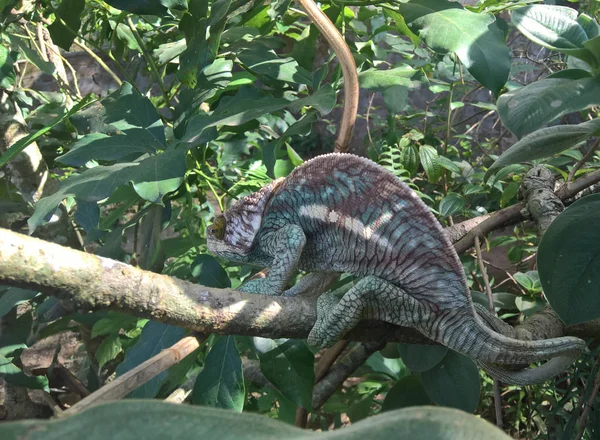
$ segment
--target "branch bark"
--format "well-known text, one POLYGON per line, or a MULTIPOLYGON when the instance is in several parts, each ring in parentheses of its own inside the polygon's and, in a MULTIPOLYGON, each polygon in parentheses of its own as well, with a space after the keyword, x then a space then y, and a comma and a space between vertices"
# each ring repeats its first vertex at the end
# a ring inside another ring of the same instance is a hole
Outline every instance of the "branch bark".
MULTIPOLYGON (((244 293, 228 289, 220 289, 194 284, 171 277, 142 270, 117 261, 96 256, 16 233, 0 228, 0 283, 20 287, 34 289, 56 297, 79 309, 91 310, 100 309, 112 309, 204 333, 232 334, 279 338, 306 338, 316 319, 315 298, 277 297, 244 293)), ((410 343, 433 343, 415 330, 379 322, 364 322, 348 334, 347 339, 361 341, 398 341, 410 343)))

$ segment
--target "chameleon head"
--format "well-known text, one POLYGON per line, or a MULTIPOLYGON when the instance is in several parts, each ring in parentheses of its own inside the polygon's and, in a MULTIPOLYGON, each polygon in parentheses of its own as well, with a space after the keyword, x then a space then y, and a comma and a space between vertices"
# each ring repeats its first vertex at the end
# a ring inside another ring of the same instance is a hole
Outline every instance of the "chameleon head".
POLYGON ((213 224, 208 227, 206 231, 208 250, 215 255, 222 257, 234 262, 246 262, 251 252, 256 235, 260 228, 264 211, 274 190, 283 179, 276 179, 258 191, 241 199, 234 204, 225 212, 214 220, 213 224))

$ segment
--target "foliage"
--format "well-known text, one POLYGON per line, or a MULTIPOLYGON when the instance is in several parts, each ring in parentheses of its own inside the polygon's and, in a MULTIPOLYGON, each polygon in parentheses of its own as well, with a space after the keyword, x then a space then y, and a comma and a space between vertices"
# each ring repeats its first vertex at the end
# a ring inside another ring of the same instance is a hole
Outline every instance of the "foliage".
MULTIPOLYGON (((326 50, 318 31, 290 1, 190 0, 34 2, 35 7, 0 0, 0 82, 3 113, 22 118, 28 133, 1 151, 0 166, 5 172, 24 149, 36 145, 60 187, 30 199, 15 182, 3 177, 0 192, 0 211, 16 230, 26 225, 40 236, 64 212, 84 238, 80 245, 87 251, 210 286, 235 288, 255 272, 250 267, 230 265, 207 254, 204 231, 212 218, 232 201, 289 172, 306 158, 332 150, 343 78, 335 57, 326 50), (83 49, 92 53, 108 80, 101 96, 81 93, 91 80, 68 66, 83 49), (64 61, 52 61, 38 39, 36 25, 48 33, 50 42, 63 49, 64 61), (53 90, 42 90, 28 79, 27 72, 34 69, 56 80, 53 90)), ((358 67, 361 93, 369 101, 359 109, 367 132, 357 129, 353 149, 382 164, 415 189, 446 225, 514 205, 523 174, 531 163, 542 163, 564 179, 586 175, 600 167, 593 140, 599 136, 600 27, 598 2, 577 3, 572 7, 534 4, 526 0, 485 0, 469 7, 445 0, 322 2, 323 11, 344 34, 358 67), (544 47, 542 60, 528 60, 531 42, 544 47), (511 51, 525 47, 524 56, 511 58, 511 51)), ((468 416, 440 407, 451 406, 493 420, 492 383, 471 361, 442 347, 388 345, 355 371, 355 386, 345 386, 311 414, 310 427, 326 429, 386 412, 343 431, 349 437, 380 429, 383 436, 394 425, 394 434, 442 430, 468 416), (393 409, 426 404, 439 407, 386 413, 393 409)), ((222 336, 209 338, 200 350, 132 394, 137 397, 163 397, 195 376, 192 403, 257 413, 293 424, 296 405, 311 410, 314 354, 303 341, 222 336), (257 361, 272 387, 244 380, 242 359, 257 361)), ((565 323, 584 322, 600 316, 597 252, 592 244, 598 233, 595 195, 573 204, 550 228, 539 245, 539 273, 529 265, 537 251, 537 236, 524 225, 488 238, 486 249, 505 254, 511 266, 490 276, 497 313, 516 322, 545 306, 542 289, 565 323)), ((57 387, 49 369, 31 376, 21 361, 22 352, 38 341, 67 330, 75 331, 85 343, 85 368, 76 373, 92 391, 114 373, 121 375, 183 337, 186 331, 114 312, 80 313, 62 310, 54 299, 30 290, 0 287, 0 314, 7 329, 0 337, 0 373, 8 383, 49 391, 57 387)), ((503 399, 507 431, 529 438, 573 438, 585 400, 592 396, 595 368, 592 352, 556 381, 523 389, 507 387, 503 399)), ((222 413, 133 401, 100 408, 46 426, 60 436, 69 423, 87 428, 103 414, 146 429, 153 436, 176 425, 158 425, 168 411, 182 430, 203 428, 202 420, 219 429, 253 429, 301 436, 294 429, 267 420, 230 421, 222 413)), ((462 256, 474 299, 487 305, 482 274, 471 256, 462 256)), ((588 418, 585 435, 598 436, 598 404, 588 418)), ((467 419, 474 438, 480 423, 471 417, 467 419)), ((29 424, 6 427, 16 435, 29 424)), ((502 437, 491 428, 484 427, 485 435, 502 437)))

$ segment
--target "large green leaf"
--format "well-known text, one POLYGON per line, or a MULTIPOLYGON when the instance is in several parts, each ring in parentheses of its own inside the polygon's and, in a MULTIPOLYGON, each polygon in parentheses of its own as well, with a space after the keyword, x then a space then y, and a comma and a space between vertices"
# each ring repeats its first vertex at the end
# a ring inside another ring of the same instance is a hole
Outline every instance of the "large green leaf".
POLYGON ((234 410, 240 413, 243 409, 245 397, 245 389, 241 359, 237 350, 234 336, 220 336, 210 350, 204 362, 204 367, 196 379, 191 399, 194 404, 234 410))
POLYGON ((127 133, 130 129, 144 128, 154 137, 155 141, 163 145, 166 144, 163 124, 156 109, 150 100, 136 92, 130 84, 125 82, 118 90, 102 100, 102 104, 105 108, 104 122, 123 132, 127 133))
POLYGON ((87 440, 129 440, 142 438, 146 440, 205 438, 228 440, 281 440, 307 440, 317 438, 327 439, 361 440, 372 438, 383 440, 403 439, 452 440, 510 440, 508 436, 487 421, 455 409, 424 406, 391 411, 352 424, 340 430, 328 431, 316 434, 308 430, 297 428, 267 417, 246 413, 237 413, 211 408, 203 408, 146 400, 131 400, 99 405, 70 417, 51 420, 31 420, 0 423, 0 436, 5 440, 64 440, 68 438, 83 438, 87 440))
POLYGON ((250 70, 259 75, 263 75, 273 79, 292 83, 312 85, 312 74, 299 66, 297 61, 290 57, 285 58, 281 58, 271 49, 262 45, 255 44, 237 54, 238 59, 250 70))
POLYGON ((207 254, 202 254, 197 256, 193 263, 191 265, 191 272, 193 277, 201 284, 208 287, 225 288, 231 287, 231 283, 227 273, 215 258, 207 254))
MULTIPOLYGON (((164 350, 169 348, 183 338, 185 331, 183 328, 172 326, 154 321, 150 321, 144 327, 137 343, 125 352, 125 360, 117 366, 116 373, 119 377, 164 350)), ((161 384, 168 374, 168 372, 164 371, 147 382, 141 385, 128 395, 128 397, 137 398, 151 398, 156 396, 161 384)))
POLYGON ((304 341, 290 339, 274 340, 262 338, 253 338, 254 345, 258 353, 262 372, 283 396, 309 411, 312 409, 312 391, 315 378, 314 373, 314 356, 304 341))
POLYGON ((414 373, 420 373, 429 370, 439 363, 444 358, 448 351, 447 347, 440 345, 408 344, 398 344, 398 348, 404 364, 414 373))
POLYGON ((15 287, 9 287, 5 292, 0 294, 0 318, 4 316, 9 313, 12 309, 18 305, 26 302, 32 299, 37 296, 39 292, 34 290, 23 289, 15 287))
POLYGON ((412 82, 408 79, 412 77, 418 72, 415 69, 407 65, 408 66, 397 67, 385 70, 372 68, 361 72, 358 75, 360 86, 362 88, 378 90, 384 90, 390 87, 399 85, 408 86, 412 82))
POLYGON ((131 182, 137 194, 141 197, 153 203, 161 203, 163 196, 168 193, 177 189, 183 180, 186 167, 185 158, 186 152, 182 149, 170 150, 158 155, 149 157, 138 163, 123 163, 110 166, 100 166, 89 169, 78 175, 71 176, 62 182, 58 191, 50 196, 43 198, 36 204, 34 213, 28 221, 31 232, 44 223, 45 218, 55 210, 61 201, 68 197, 73 197, 89 202, 94 202, 104 199, 112 194, 118 186, 131 182))
POLYGON ((15 84, 16 78, 16 74, 14 70, 14 63, 16 60, 17 52, 11 52, 8 47, 4 45, 0 45, 0 88, 5 89, 10 87, 15 84))
POLYGON ((143 15, 162 15, 167 12, 167 8, 177 10, 187 10, 187 0, 106 0, 107 3, 115 8, 136 14, 143 15))
POLYGON ((565 323, 569 325, 588 321, 600 317, 600 194, 594 194, 581 199, 570 206, 554 220, 545 233, 539 246, 537 258, 539 274, 546 297, 554 309, 565 323))
POLYGON ((322 114, 329 113, 335 104, 335 93, 330 85, 326 85, 308 97, 290 101, 284 98, 276 98, 243 88, 235 96, 223 101, 221 105, 210 115, 197 115, 191 118, 182 141, 189 143, 198 142, 203 132, 208 128, 223 125, 238 126, 263 115, 288 108, 298 109, 304 106, 311 106, 315 108, 322 114))
POLYGON ((512 90, 500 96, 497 102, 498 111, 504 125, 519 138, 568 113, 579 111, 591 106, 600 105, 600 79, 592 77, 577 78, 573 79, 565 77, 554 77, 540 80, 519 89, 512 90))
POLYGON ((486 174, 486 179, 497 170, 508 165, 521 163, 527 161, 548 157, 565 150, 593 136, 600 134, 600 118, 599 118, 576 125, 563 125, 544 128, 537 131, 526 136, 512 146, 497 159, 488 170, 486 174))
POLYGON ((397 3, 398 10, 402 15, 410 29, 421 36, 428 46, 437 51, 446 52, 455 52, 459 58, 476 80, 496 94, 500 92, 507 80, 511 65, 510 52, 505 43, 504 35, 496 23, 493 14, 477 14, 464 9, 458 2, 452 2, 445 0, 414 0, 406 3, 397 3))
POLYGON ((382 411, 388 411, 413 406, 431 405, 432 403, 423 386, 422 380, 419 375, 412 375, 400 379, 388 392, 382 406, 382 411))
POLYGON ((95 133, 87 135, 75 143, 71 149, 67 153, 56 158, 57 161, 64 164, 74 166, 81 166, 91 160, 112 161, 119 161, 123 159, 129 162, 136 159, 143 154, 154 154, 162 146, 147 129, 131 129, 126 132, 127 134, 109 136, 101 133, 95 133))
POLYGON ((432 400, 439 405, 452 407, 460 409, 470 413, 474 412, 478 405, 480 396, 480 379, 479 372, 474 362, 469 358, 453 351, 448 351, 444 359, 431 369, 422 373, 423 384, 427 393, 432 400))
POLYGON ((68 52, 72 44, 81 25, 81 15, 85 6, 85 0, 63 0, 57 8, 55 21, 47 28, 54 43, 68 52))
POLYGON ((0 376, 7 382, 16 386, 32 389, 41 389, 49 393, 50 392, 48 379, 44 376, 31 376, 27 375, 18 367, 13 362, 14 359, 0 355, 0 376))
POLYGON ((581 59, 588 63, 593 68, 599 68, 598 60, 589 50, 584 47, 584 43, 589 39, 585 29, 581 26, 577 19, 577 11, 571 7, 551 5, 531 5, 514 10, 511 15, 512 21, 519 30, 527 37, 536 43, 548 48, 562 52, 581 59))

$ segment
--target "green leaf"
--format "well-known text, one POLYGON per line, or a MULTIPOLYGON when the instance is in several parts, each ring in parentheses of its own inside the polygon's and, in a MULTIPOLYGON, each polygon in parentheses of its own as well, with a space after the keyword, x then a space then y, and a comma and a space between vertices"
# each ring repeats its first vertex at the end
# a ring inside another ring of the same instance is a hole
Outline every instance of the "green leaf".
POLYGON ((138 321, 138 318, 127 314, 116 312, 109 312, 107 317, 100 319, 93 324, 91 332, 91 337, 93 338, 114 333, 118 334, 121 329, 128 330, 135 327, 138 321))
POLYGON ((405 169, 413 176, 417 173, 419 165, 419 153, 417 149, 416 145, 410 144, 412 145, 407 145, 402 148, 400 154, 400 162, 405 169))
POLYGON ((450 216, 462 212, 465 206, 465 202, 464 198, 460 195, 455 193, 450 193, 440 201, 439 210, 441 216, 444 217, 450 216))
POLYGON ((486 179, 497 170, 508 165, 521 163, 554 155, 584 141, 590 137, 600 134, 600 118, 599 118, 576 125, 563 125, 544 128, 537 131, 526 136, 512 146, 497 159, 488 170, 485 175, 486 179))
POLYGON ((113 334, 106 337, 98 347, 95 354, 96 359, 98 363, 98 368, 100 369, 107 363, 115 359, 119 354, 122 350, 121 341, 118 334, 113 334))
POLYGON ((256 44, 247 49, 243 50, 237 54, 238 59, 249 69, 258 75, 263 75, 272 79, 298 84, 303 84, 312 85, 312 74, 299 66, 297 61, 290 57, 284 58, 280 58, 273 50, 261 45, 256 44))
POLYGON ((272 113, 287 108, 299 109, 303 106, 313 106, 322 114, 329 113, 335 104, 335 93, 330 85, 325 85, 310 96, 292 101, 282 98, 275 98, 268 96, 260 96, 246 97, 248 91, 242 88, 238 94, 222 104, 210 115, 197 115, 190 119, 182 141, 189 143, 197 142, 203 131, 210 127, 222 125, 238 126, 268 113, 272 113))
POLYGON ((126 11, 140 15, 153 15, 162 16, 167 12, 167 8, 177 10, 187 10, 187 0, 108 0, 105 2, 117 9, 126 11))
POLYGON ((183 180, 186 168, 185 158, 186 152, 182 149, 169 150, 161 154, 147 158, 138 163, 125 163, 108 166, 99 166, 85 171, 81 174, 72 176, 63 181, 58 191, 50 196, 43 198, 36 204, 34 213, 28 221, 29 228, 33 231, 44 222, 45 218, 53 212, 61 201, 68 197, 74 197, 85 201, 92 202, 103 200, 112 194, 118 186, 131 182, 137 194, 141 197, 153 203, 160 203, 164 195, 177 189, 183 180))
MULTIPOLYGON (((66 119, 79 111, 94 101, 92 96, 88 95, 68 111, 60 116, 47 123, 45 127, 36 132, 22 138, 11 146, 0 158, 0 168, 2 167, 29 145, 61 123, 66 119)), ((0 48, 0 58, 1 56, 1 46, 0 48)))
POLYGON ((147 129, 132 129, 127 131, 127 135, 118 135, 110 136, 100 133, 89 134, 78 140, 68 152, 56 158, 57 161, 66 165, 77 166, 82 166, 91 160, 110 161, 117 161, 124 159, 129 162, 134 160, 144 154, 155 154, 162 146, 147 129))
MULTIPOLYGON (((134 90, 131 84, 124 82, 119 89, 111 94, 101 101, 106 111, 104 117, 104 121, 115 128, 128 134, 128 131, 132 129, 143 128, 147 130, 158 144, 166 145, 164 127, 157 111, 151 101, 134 90)), ((139 129, 133 133, 139 133, 139 129)))
MULTIPOLYGON (((205 438, 247 440, 303 440, 317 436, 300 429, 261 415, 182 405, 150 400, 125 400, 98 405, 68 418, 60 418, 53 420, 29 420, 0 423, 0 436, 6 440, 63 440, 69 438, 83 438, 87 440, 127 440, 133 437, 148 440, 159 440, 177 437, 182 439, 195 438, 205 438)), ((327 440, 339 439, 343 433, 344 440, 363 440, 367 438, 386 439, 416 439, 439 440, 457 439, 466 440, 511 440, 501 430, 481 418, 454 409, 425 406, 385 412, 345 427, 342 433, 338 430, 319 433, 317 437, 327 440)))
POLYGON ((227 273, 215 258, 207 254, 202 254, 197 256, 193 263, 191 265, 191 272, 193 277, 199 283, 208 287, 223 288, 227 288, 231 287, 231 283, 227 273))
POLYGON ((406 23, 413 33, 418 33, 428 46, 437 51, 444 52, 455 52, 465 66, 476 80, 496 94, 500 92, 507 80, 511 65, 510 52, 505 43, 504 35, 496 23, 494 15, 488 14, 477 14, 464 9, 458 2, 452 2, 445 0, 414 0, 407 3, 397 3, 398 10, 404 18, 406 23))
POLYGON ((459 177, 462 173, 462 171, 458 164, 454 162, 446 157, 442 156, 438 156, 436 160, 439 165, 443 168, 459 175, 459 177))
POLYGON ((374 68, 368 69, 359 73, 358 77, 361 88, 377 90, 384 90, 390 87, 401 85, 406 87, 412 83, 408 78, 412 78, 418 71, 407 65, 403 66, 385 70, 376 69, 374 68))
POLYGON ((540 278, 537 271, 529 271, 525 273, 520 272, 516 272, 514 275, 515 280, 528 291, 531 293, 537 293, 542 291, 542 286, 540 282, 540 278))
POLYGON ((581 59, 594 68, 598 67, 598 60, 584 47, 584 43, 589 39, 583 27, 577 22, 577 10, 565 6, 545 5, 530 5, 512 11, 511 18, 516 27, 529 39, 540 45, 581 59))
POLYGON ((399 344, 399 351, 405 365, 414 373, 420 373, 429 370, 439 363, 444 358, 448 351, 447 347, 439 345, 409 344, 399 344))
POLYGON ((384 104, 389 111, 395 113, 399 113, 405 110, 405 109, 408 104, 408 88, 401 85, 390 87, 383 91, 384 104))
POLYGON ((394 379, 397 379, 401 377, 402 373, 406 370, 403 363, 400 359, 394 359, 386 358, 379 352, 372 354, 366 362, 366 366, 367 365, 375 372, 384 374, 394 379))
POLYGON ((220 336, 210 350, 204 362, 204 367, 197 378, 192 393, 192 400, 193 404, 229 409, 239 412, 243 409, 245 397, 245 390, 241 358, 235 346, 235 336, 220 336))
POLYGON ((480 378, 478 370, 474 362, 469 358, 453 351, 449 351, 441 362, 431 369, 422 373, 422 377, 425 390, 431 399, 439 405, 453 407, 471 413, 476 410, 479 402, 480 394, 480 378))
POLYGON ((504 125, 519 138, 534 131, 548 123, 566 114, 582 110, 591 106, 600 105, 600 79, 593 77, 586 77, 574 79, 563 77, 559 78, 555 77, 540 80, 519 89, 512 90, 500 96, 497 103, 498 111, 504 125))
MULTIPOLYGON (((0 45, 0 88, 7 89, 14 85, 16 81, 16 74, 14 70, 14 63, 16 60, 17 52, 13 52, 9 51, 9 48, 3 45, 0 45)), ((0 161, 0 166, 2 165, 2 161, 0 161)))
MULTIPOLYGON (((121 376, 132 369, 161 352, 163 350, 169 348, 183 338, 185 331, 184 329, 153 321, 149 321, 144 327, 137 343, 130 348, 125 353, 125 360, 117 366, 116 372, 117 376, 121 376)), ((141 385, 128 395, 128 397, 135 398, 152 398, 156 396, 161 384, 168 374, 168 372, 164 371, 147 382, 141 385)))
POLYGON ((34 290, 30 290, 13 287, 9 287, 6 291, 0 295, 0 318, 4 316, 10 312, 13 308, 20 304, 27 302, 37 296, 39 292, 34 290))
MULTIPOLYGON (((10 46, 13 46, 19 50, 27 60, 43 72, 49 75, 54 75, 56 69, 54 64, 49 61, 44 61, 36 50, 31 49, 28 44, 28 40, 24 40, 9 33, 5 33, 4 35, 8 41, 10 46)), ((3 47, 0 51, 0 66, 4 64, 2 61, 2 50, 8 50, 3 47)), ((2 87, 2 79, 0 76, 0 87, 2 87)), ((2 72, 2 68, 0 67, 0 72, 2 72)))
POLYGON ((56 45, 68 52, 77 34, 81 25, 81 15, 85 6, 85 0, 62 0, 56 11, 56 19, 48 28, 51 38, 56 45))
POLYGON ((572 204, 555 219, 542 237, 537 256, 539 274, 545 295, 552 307, 567 325, 582 323, 600 317, 600 194, 594 194, 585 197, 572 204))
POLYGON ((422 145, 419 150, 419 155, 421 163, 430 183, 435 183, 439 178, 441 174, 441 168, 437 160, 438 156, 436 149, 428 145, 422 145))
MULTIPOLYGON (((11 358, 0 355, 0 377, 4 378, 5 381, 13 385, 33 389, 40 389, 49 393, 50 392, 48 379, 44 376, 28 376, 19 368, 14 364, 11 358)), ((0 433, 2 431, 0 427, 0 433)))
POLYGON ((283 396, 309 411, 312 411, 312 391, 315 378, 314 373, 314 356, 304 341, 289 339, 273 340, 262 338, 253 338, 254 345, 257 351, 260 360, 261 370, 265 376, 283 396))
POLYGON ((432 405, 432 401, 426 393, 420 376, 416 375, 412 375, 400 379, 388 392, 382 405, 382 411, 387 411, 414 406, 432 405))

